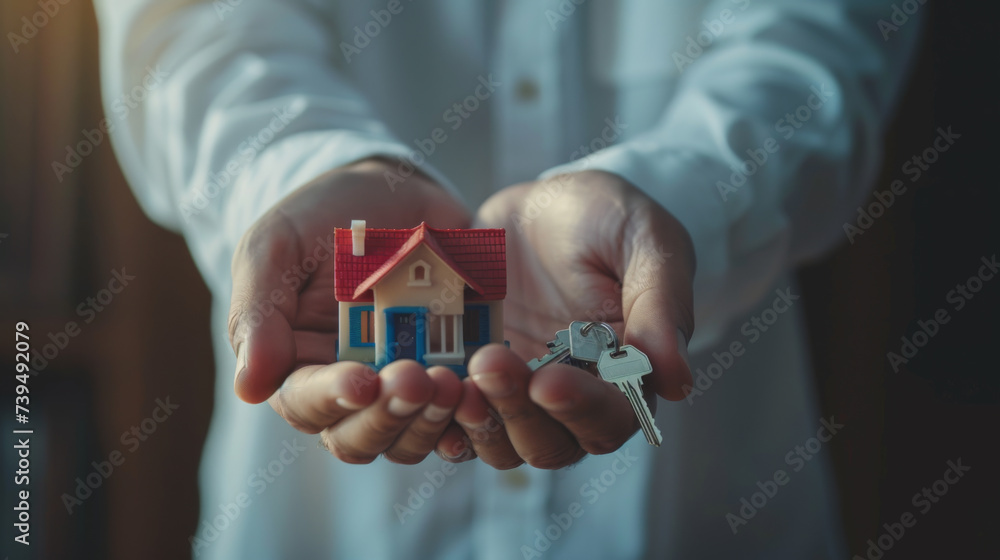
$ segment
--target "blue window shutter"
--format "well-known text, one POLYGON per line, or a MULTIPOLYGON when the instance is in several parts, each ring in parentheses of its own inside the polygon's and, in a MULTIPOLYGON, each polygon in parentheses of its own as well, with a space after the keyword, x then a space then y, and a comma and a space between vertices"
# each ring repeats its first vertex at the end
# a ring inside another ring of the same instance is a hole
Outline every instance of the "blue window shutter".
POLYGON ((489 306, 484 305, 466 305, 464 321, 468 321, 472 316, 470 312, 475 311, 478 316, 478 324, 463 324, 463 328, 466 335, 464 342, 467 345, 484 345, 488 343, 490 339, 489 306))
POLYGON ((350 346, 355 347, 360 346, 361 342, 360 331, 360 320, 362 309, 361 307, 351 307, 349 310, 349 326, 350 346))
POLYGON ((427 365, 424 360, 424 356, 427 352, 426 345, 426 336, 420 333, 426 333, 426 318, 427 308, 419 307, 416 312, 416 353, 416 360, 423 365, 427 365))
POLYGON ((489 316, 490 308, 487 306, 481 306, 479 317, 479 344, 487 344, 490 340, 490 325, 489 316))
POLYGON ((359 347, 374 346, 374 343, 363 343, 361 340, 361 321, 362 313, 367 312, 374 313, 374 306, 356 306, 349 308, 349 338, 351 347, 359 347))

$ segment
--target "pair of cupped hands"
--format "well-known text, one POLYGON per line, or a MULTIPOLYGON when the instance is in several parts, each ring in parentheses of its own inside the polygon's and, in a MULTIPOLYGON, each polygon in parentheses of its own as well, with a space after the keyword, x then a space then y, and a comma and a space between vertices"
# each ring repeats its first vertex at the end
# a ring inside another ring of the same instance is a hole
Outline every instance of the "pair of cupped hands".
POLYGON ((398 162, 368 159, 334 170, 297 189, 258 220, 240 240, 232 261, 233 292, 229 317, 230 340, 237 357, 235 393, 247 403, 267 402, 295 429, 320 436, 322 445, 341 461, 366 464, 381 455, 396 463, 415 464, 434 451, 446 461, 463 462, 477 457, 498 470, 525 464, 551 470, 576 463, 587 454, 605 454, 619 449, 640 427, 622 391, 585 370, 555 363, 531 372, 525 361, 547 353, 545 344, 574 320, 602 319, 649 357, 654 372, 644 378, 647 400, 655 411, 656 395, 671 400, 682 399, 691 379, 685 348, 693 330, 692 284, 695 268, 693 247, 685 228, 667 211, 621 177, 601 171, 587 171, 511 186, 488 198, 474 217, 446 190, 418 172, 390 190, 384 172, 396 172, 398 162), (347 227, 352 219, 365 219, 372 228, 411 228, 423 221, 436 228, 506 228, 508 290, 504 309, 505 335, 511 347, 493 343, 478 350, 468 363, 468 377, 462 380, 444 366, 425 367, 411 359, 389 363, 377 374, 362 363, 336 360, 338 309, 334 288, 334 259, 316 248, 339 227, 347 227))

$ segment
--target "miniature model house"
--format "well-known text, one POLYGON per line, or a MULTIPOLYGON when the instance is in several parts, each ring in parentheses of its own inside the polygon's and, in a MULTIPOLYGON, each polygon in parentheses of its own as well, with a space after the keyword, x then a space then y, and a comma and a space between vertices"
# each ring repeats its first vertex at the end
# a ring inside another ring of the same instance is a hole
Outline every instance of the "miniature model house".
POLYGON ((350 229, 337 228, 335 232, 335 292, 339 307, 338 360, 354 360, 382 366, 396 359, 413 359, 425 365, 445 365, 463 375, 468 359, 477 348, 491 342, 503 342, 503 323, 502 306, 506 293, 505 230, 498 229, 440 230, 421 225, 412 229, 366 229, 366 221, 354 220, 350 229))

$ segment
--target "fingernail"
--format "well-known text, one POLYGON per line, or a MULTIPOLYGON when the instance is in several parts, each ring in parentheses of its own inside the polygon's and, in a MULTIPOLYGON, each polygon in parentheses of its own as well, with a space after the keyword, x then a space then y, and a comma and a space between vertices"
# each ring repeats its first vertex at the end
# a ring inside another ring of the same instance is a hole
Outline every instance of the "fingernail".
POLYGON ((450 415, 454 407, 441 407, 430 403, 424 410, 423 417, 430 422, 434 423, 442 421, 450 416, 450 415))
POLYGON ((545 409, 554 412, 564 412, 573 409, 577 404, 576 399, 569 397, 561 400, 546 401, 538 400, 533 402, 545 409))
POLYGON ((405 417, 412 414, 422 407, 424 403, 413 403, 405 400, 399 397, 392 397, 389 402, 387 407, 390 414, 399 417, 405 417))
POLYGON ((236 353, 237 366, 236 367, 236 375, 234 381, 235 385, 239 383, 240 378, 245 372, 247 368, 247 359, 245 349, 245 342, 241 341, 237 346, 236 353))
POLYGON ((516 388, 512 380, 510 375, 502 372, 486 372, 473 374, 472 379, 480 390, 489 398, 503 398, 512 394, 516 388))
POLYGON ((485 422, 478 423, 462 422, 458 423, 468 432, 477 432, 485 429, 485 422))
POLYGON ((465 446, 462 450, 455 453, 450 453, 439 451, 437 451, 438 455, 443 459, 449 462, 458 463, 469 460, 475 457, 475 455, 471 448, 465 446))
POLYGON ((688 344, 686 337, 679 328, 677 331, 678 336, 677 341, 678 339, 678 352, 690 370, 690 360, 687 346, 688 344))
POLYGON ((350 401, 343 397, 336 398, 336 404, 342 408, 349 410, 359 410, 365 407, 365 405, 354 403, 350 401))

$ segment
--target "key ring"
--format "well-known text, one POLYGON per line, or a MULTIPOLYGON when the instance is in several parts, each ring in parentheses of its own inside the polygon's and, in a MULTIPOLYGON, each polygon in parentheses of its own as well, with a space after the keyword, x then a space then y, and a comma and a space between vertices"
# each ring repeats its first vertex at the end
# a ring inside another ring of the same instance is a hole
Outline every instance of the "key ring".
POLYGON ((620 342, 616 332, 612 326, 604 322, 593 321, 588 323, 581 328, 581 334, 586 335, 595 326, 599 326, 606 330, 609 334, 615 351, 612 353, 612 357, 620 355, 621 351, 620 342))

